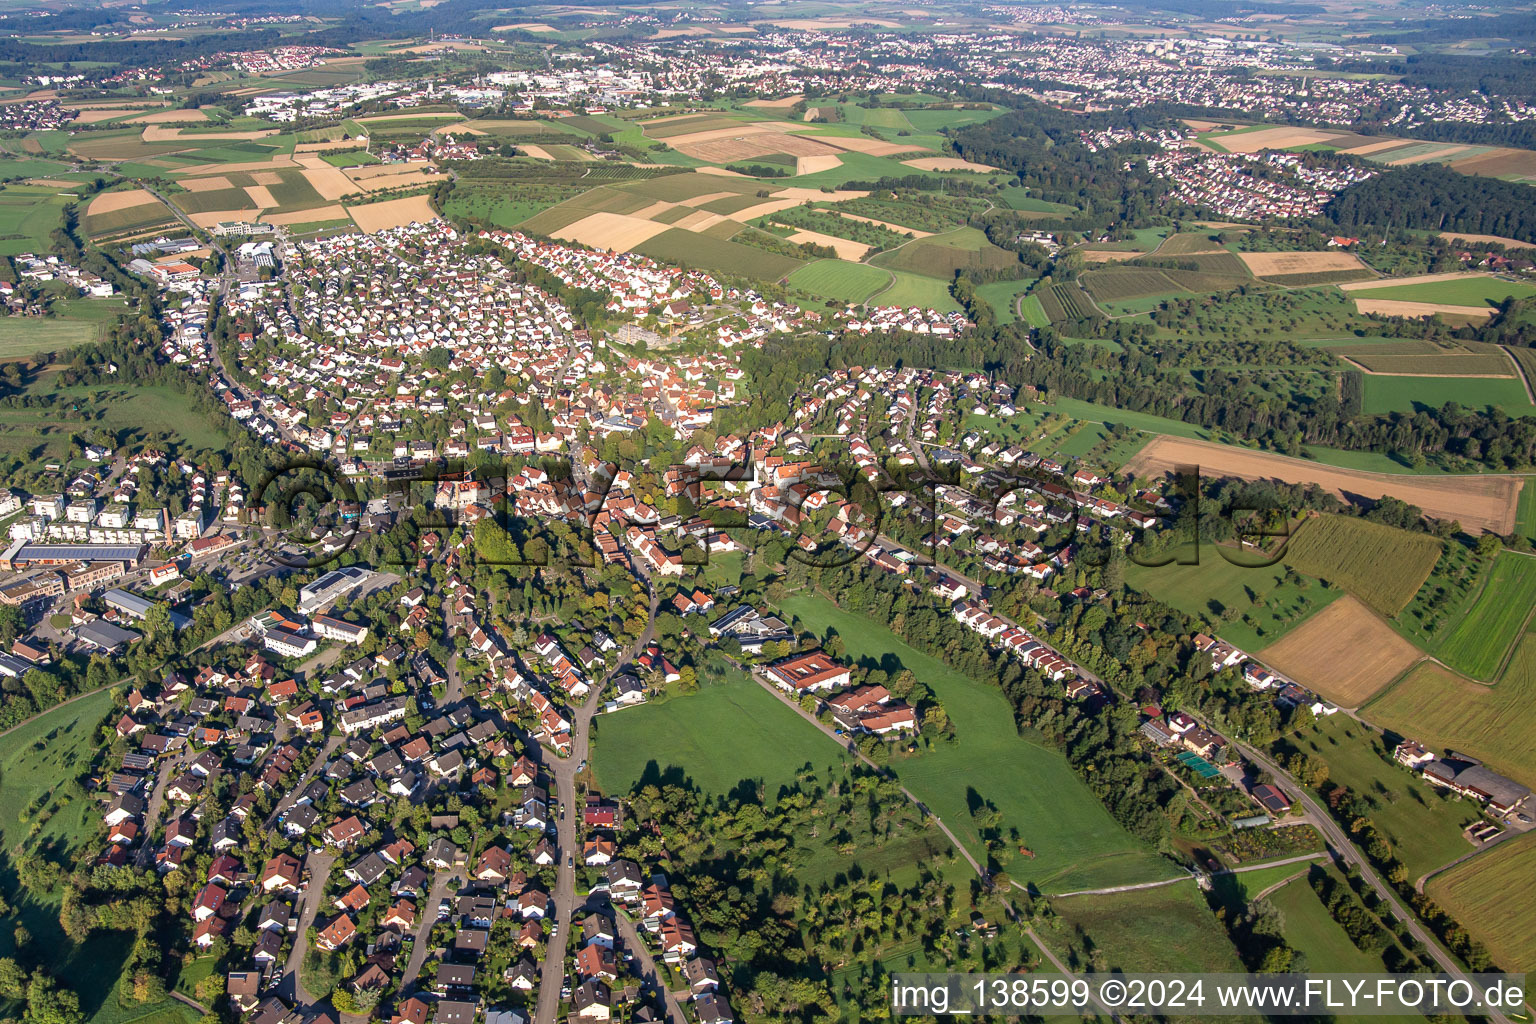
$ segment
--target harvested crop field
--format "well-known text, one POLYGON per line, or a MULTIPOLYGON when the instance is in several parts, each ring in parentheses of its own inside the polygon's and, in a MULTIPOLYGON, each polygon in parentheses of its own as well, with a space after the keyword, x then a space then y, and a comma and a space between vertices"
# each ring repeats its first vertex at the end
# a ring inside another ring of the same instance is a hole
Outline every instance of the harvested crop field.
POLYGON ((1255 277, 1297 274, 1361 270, 1365 267, 1353 253, 1333 251, 1318 252, 1238 252, 1238 257, 1255 277))
POLYGON ((1536 151, 1516 149, 1496 149, 1453 161, 1449 166, 1461 173, 1525 180, 1536 178, 1536 151))
POLYGON ((1536 248, 1536 242, 1524 241, 1510 237, 1493 235, 1439 232, 1439 237, 1452 241, 1476 245, 1501 245, 1511 249, 1526 248, 1536 248))
POLYGON ((420 195, 362 205, 345 207, 346 212, 362 231, 370 233, 415 222, 426 223, 438 218, 426 195, 420 195))
POLYGON ((333 220, 340 221, 347 219, 347 210, 339 204, 280 213, 266 212, 262 214, 261 220, 267 223, 279 226, 314 223, 333 220))
POLYGON ((1369 142, 1346 149, 1340 151, 1353 155, 1362 156, 1387 150, 1404 145, 1404 141, 1400 139, 1376 139, 1369 142))
POLYGON ((789 236, 789 241, 797 243, 811 243, 833 249, 839 258, 858 262, 868 253, 870 246, 865 244, 809 230, 802 229, 789 236))
POLYGON ((1424 655, 1352 595, 1337 599, 1275 643, 1262 649, 1262 659, 1269 665, 1341 707, 1356 708, 1411 667, 1424 655))
POLYGON ((1360 313, 1409 318, 1423 318, 1436 315, 1474 319, 1487 319, 1495 312, 1491 307, 1405 301, 1386 299, 1370 299, 1360 298, 1355 300, 1356 308, 1360 313))
POLYGON ((815 140, 838 149, 876 156, 890 156, 900 153, 907 153, 923 151, 932 152, 926 147, 910 143, 888 142, 866 136, 814 135, 815 140))
POLYGON ((203 178, 190 178, 179 182, 185 190, 195 193, 216 191, 230 189, 234 187, 232 183, 227 177, 219 176, 214 176, 203 178))
POLYGON ((261 211, 255 208, 229 209, 187 213, 187 217, 196 225, 203 228, 210 228, 223 221, 246 221, 269 220, 261 215, 261 211))
POLYGON ((1417 506, 1434 518, 1459 521, 1468 533, 1494 532, 1505 536, 1514 531, 1522 478, 1496 475, 1422 476, 1374 473, 1336 468, 1306 460, 1214 443, 1164 435, 1154 439, 1125 466, 1138 476, 1160 476, 1182 466, 1199 466, 1204 476, 1317 484, 1342 496, 1372 500, 1388 495, 1417 506))
POLYGON ((1530 926, 1536 918, 1536 837, 1527 836, 1509 841, 1427 882, 1426 892, 1487 948, 1495 964, 1507 972, 1536 972, 1536 930, 1530 926))
POLYGON ((993 166, 955 158, 938 157, 913 159, 901 161, 904 165, 923 170, 936 171, 966 171, 980 173, 989 173, 999 170, 993 166))
POLYGON ((1361 282, 1339 285, 1340 289, 1347 292, 1388 287, 1397 287, 1482 277, 1488 276, 1477 272, 1460 271, 1381 279, 1371 282, 1361 282))
POLYGON ((159 201, 154 195, 144 189, 136 189, 101 193, 92 201, 87 210, 88 216, 97 216, 139 206, 158 203, 159 201))
POLYGON ((643 242, 669 229, 669 225, 633 216, 598 211, 553 232, 556 237, 592 247, 617 251, 628 251, 643 242))
POLYGON ((767 109, 788 109, 804 99, 802 95, 796 94, 790 96, 774 99, 757 99, 746 102, 743 106, 767 109))
POLYGON ((1242 131, 1212 137, 1207 140, 1228 152, 1249 154, 1268 149, 1280 150, 1323 142, 1328 142, 1338 138, 1339 133, 1300 128, 1277 127, 1252 131, 1242 131))
POLYGON ((128 119, 135 122, 156 124, 165 123, 184 123, 203 122, 207 121, 207 115, 200 109, 178 109, 156 110, 128 119))
POLYGON ((317 193, 325 200, 336 200, 361 190, 338 168, 326 163, 319 155, 307 154, 297 158, 297 162, 303 169, 304 178, 317 193))
POLYGON ((279 205, 268 188, 261 185, 246 186, 245 191, 250 199, 258 208, 267 209, 273 208, 279 205))

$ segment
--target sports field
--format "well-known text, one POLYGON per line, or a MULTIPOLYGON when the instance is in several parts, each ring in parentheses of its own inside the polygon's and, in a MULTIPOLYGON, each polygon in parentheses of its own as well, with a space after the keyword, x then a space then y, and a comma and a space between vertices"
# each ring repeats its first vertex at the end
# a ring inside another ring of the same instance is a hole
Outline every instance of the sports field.
POLYGON ((795 595, 782 604, 783 615, 798 617, 802 627, 822 635, 830 626, 843 638, 848 657, 909 668, 936 694, 956 729, 957 739, 891 765, 900 780, 943 820, 980 860, 985 858, 969 812, 973 797, 989 801, 1001 810, 1004 828, 1018 828, 1021 844, 1032 848, 1034 860, 1016 857, 1004 866, 1015 880, 1050 893, 1171 877, 1172 867, 1118 825, 1058 753, 1019 737, 1005 698, 996 687, 961 675, 943 662, 905 645, 880 623, 842 610, 819 596, 795 595))
POLYGON ((1529 755, 1529 738, 1536 729, 1536 634, 1527 633, 1520 638, 1508 665, 1496 685, 1479 684, 1433 663, 1423 663, 1369 704, 1363 713, 1371 722, 1417 739, 1434 749, 1458 749, 1479 758, 1491 767, 1528 786, 1536 787, 1536 767, 1529 755))
POLYGON ((1336 584, 1387 617, 1396 616, 1425 582, 1444 546, 1434 536, 1397 529, 1348 516, 1327 515, 1305 520, 1286 544, 1285 563, 1302 573, 1336 584))
POLYGON ((1536 558, 1506 551, 1497 557, 1476 601, 1437 650, 1438 656, 1449 665, 1479 680, 1492 680, 1498 672, 1511 646, 1523 631, 1536 603, 1536 558))
POLYGON ((820 296, 854 302, 863 301, 876 291, 889 285, 892 279, 888 272, 877 268, 842 260, 822 259, 803 266, 790 275, 788 281, 791 286, 820 296))
POLYGON ((1528 835, 1508 842, 1427 882, 1426 893, 1444 906, 1471 935, 1487 947, 1495 963, 1507 972, 1536 972, 1536 929, 1531 926, 1536 919, 1536 836, 1528 835))

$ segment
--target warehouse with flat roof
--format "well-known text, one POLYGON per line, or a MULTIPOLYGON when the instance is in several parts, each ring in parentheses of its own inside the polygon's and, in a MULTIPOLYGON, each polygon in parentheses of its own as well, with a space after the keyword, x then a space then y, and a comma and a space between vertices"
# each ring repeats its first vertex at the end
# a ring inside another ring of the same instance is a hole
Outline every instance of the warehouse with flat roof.
POLYGON ((148 544, 120 545, 54 543, 39 543, 17 540, 0 553, 0 570, 8 571, 31 565, 59 565, 83 562, 110 561, 127 563, 131 567, 137 567, 149 550, 148 544))

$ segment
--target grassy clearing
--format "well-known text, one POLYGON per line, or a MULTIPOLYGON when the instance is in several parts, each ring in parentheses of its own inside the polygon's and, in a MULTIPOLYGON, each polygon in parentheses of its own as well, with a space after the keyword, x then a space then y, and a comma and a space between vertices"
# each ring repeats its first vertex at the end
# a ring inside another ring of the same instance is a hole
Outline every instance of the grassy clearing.
POLYGON ((1406 606, 1428 577, 1443 548, 1443 543, 1432 536, 1405 531, 1347 516, 1328 515, 1305 521, 1286 545, 1284 562, 1299 572, 1336 584, 1388 617, 1395 616, 1406 606))
POLYGON ((63 207, 73 200, 73 196, 57 194, 59 189, 20 185, 8 185, 0 188, 0 255, 12 256, 27 252, 42 252, 50 247, 49 235, 62 224, 63 207))
POLYGON ((35 393, 54 397, 51 406, 0 410, 0 452, 25 459, 43 458, 60 459, 66 455, 69 435, 87 427, 105 427, 116 432, 120 443, 160 436, 195 450, 220 448, 227 442, 203 415, 190 408, 181 392, 166 386, 82 386, 35 393))
MULTIPOLYGON (((1341 590, 1311 578, 1288 573, 1284 562, 1256 569, 1231 563, 1214 544, 1201 544, 1197 564, 1171 564, 1154 568, 1127 563, 1126 584, 1186 613, 1206 620, 1219 630, 1223 638, 1246 650, 1257 650, 1276 641, 1341 595, 1341 590), (1240 619, 1217 626, 1229 609, 1239 611, 1240 619)), ((1227 548, 1229 554, 1240 559, 1244 556, 1227 548)), ((1187 549, 1180 556, 1190 557, 1187 549)))
POLYGON ((1536 787, 1536 768, 1529 755, 1528 737, 1536 730, 1536 634, 1527 633, 1519 642, 1509 664, 1496 686, 1479 684, 1432 663, 1422 664, 1367 705, 1364 713, 1373 723, 1419 740, 1434 749, 1456 749, 1472 754, 1487 763, 1490 767, 1526 785, 1536 787))
MULTIPOLYGON (((1462 829, 1480 816, 1475 806, 1428 785, 1391 760, 1391 753, 1381 737, 1367 727, 1343 715, 1330 716, 1286 738, 1300 752, 1327 762, 1330 781, 1362 797, 1370 807, 1369 817, 1388 840, 1412 877, 1417 877, 1448 863, 1471 849, 1461 835, 1462 829)), ((1366 716, 1377 724, 1388 725, 1372 712, 1366 716)), ((1429 738, 1416 732, 1408 733, 1425 741, 1429 738)))
POLYGON ((1305 954, 1313 969, 1334 972, 1383 972, 1387 969, 1380 955, 1364 953, 1352 942, 1342 926, 1335 921, 1304 875, 1268 896, 1267 900, 1280 911, 1284 919, 1283 934, 1288 944, 1305 954))
POLYGON ((0 360, 29 356, 39 351, 60 351, 96 340, 100 335, 99 324, 80 320, 12 316, 0 318, 0 360))
POLYGON ((1082 968, 1089 948, 1102 958, 1102 969, 1131 972, 1224 971, 1241 972, 1240 960, 1222 928, 1194 885, 1182 883, 1153 889, 1054 900, 1051 906, 1061 920, 1063 936, 1072 943, 1073 959, 1067 965, 1082 968), (1086 941, 1073 933, 1078 930, 1086 936, 1086 941))
POLYGON ((791 783, 807 763, 819 769, 840 764, 847 756, 759 685, 735 669, 723 668, 720 676, 694 694, 623 710, 597 719, 592 764, 598 782, 607 793, 626 792, 638 785, 666 779, 687 779, 706 792, 725 795, 746 781, 770 794, 791 783))
POLYGON ((1004 829, 1018 829, 1021 843, 1036 853, 1033 860, 1017 858, 1005 865, 1013 879, 1051 893, 1170 877, 1173 868, 1117 825, 1058 753, 1019 737, 1004 696, 994 687, 963 676, 942 662, 905 645, 880 623, 844 611, 819 596, 796 595, 783 602, 782 613, 799 618, 802 627, 820 634, 834 628, 843 639, 850 659, 909 669, 937 695, 957 730, 958 739, 890 765, 906 786, 949 826, 973 854, 981 856, 981 843, 970 818, 973 800, 986 800, 1001 809, 1004 829))
MULTIPOLYGON (((5 736, 0 743, 0 842, 7 851, 22 846, 51 848, 50 856, 68 862, 73 853, 95 839, 100 821, 97 805, 87 796, 68 798, 63 785, 89 768, 96 745, 95 726, 113 709, 112 693, 103 690, 41 716, 5 736)), ((82 945, 71 942, 63 933, 58 920, 61 891, 43 892, 20 889, 8 864, 4 870, 14 912, 0 924, 0 956, 14 955, 14 927, 21 924, 32 934, 33 953, 42 948, 52 951, 50 969, 79 994, 89 1024, 121 1024, 141 1018, 180 1024, 190 1019, 168 1003, 158 1007, 119 1007, 114 993, 129 946, 118 933, 98 932, 82 945)))
POLYGON ((1510 972, 1536 972, 1536 931, 1530 924, 1536 917, 1536 836, 1526 836, 1506 843, 1430 881, 1425 890, 1488 948, 1496 964, 1510 972))
MULTIPOLYGON (((1000 281, 978 286, 975 293, 992 308, 1000 324, 1009 324, 1019 319, 1017 312, 1019 296, 1034 284, 1033 278, 1020 281, 1000 281)), ((1049 323, 1035 323, 1035 315, 1043 320, 1043 311, 1035 312, 1038 308, 1038 300, 1033 300, 1024 320, 1032 326, 1045 326, 1049 323)))
POLYGON ((1536 559, 1514 553, 1502 553, 1495 561, 1483 589, 1472 606, 1439 648, 1438 655, 1444 662, 1476 679, 1488 680, 1494 677, 1511 646, 1517 639, 1536 601, 1536 559))

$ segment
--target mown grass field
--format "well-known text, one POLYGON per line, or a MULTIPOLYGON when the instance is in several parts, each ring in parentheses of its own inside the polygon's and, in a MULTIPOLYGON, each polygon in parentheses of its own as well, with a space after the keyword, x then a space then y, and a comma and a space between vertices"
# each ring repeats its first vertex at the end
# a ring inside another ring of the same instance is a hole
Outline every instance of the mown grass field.
MULTIPOLYGON (((1152 972, 1207 971, 1240 972, 1242 968, 1236 952, 1216 918, 1193 884, 1182 883, 1153 889, 1057 899, 1051 905, 1065 927, 1059 929, 1062 938, 1073 941, 1073 929, 1081 929, 1102 956, 1104 968, 1111 971, 1152 972)), ((1067 965, 1086 970, 1085 963, 1067 965)))
POLYGON ((626 709, 595 719, 596 737, 591 760, 596 779, 606 793, 619 794, 649 782, 685 779, 707 792, 724 796, 746 781, 761 786, 770 800, 780 787, 791 784, 807 763, 820 770, 843 762, 847 755, 754 681, 728 667, 717 681, 707 682, 702 672, 700 692, 626 709))
POLYGON ((62 351, 75 346, 96 340, 100 335, 100 325, 85 320, 11 316, 0 318, 0 360, 28 357, 39 351, 62 351))
POLYGON ((1536 929, 1531 926, 1536 919, 1536 836, 1528 835, 1508 842, 1428 882, 1425 891, 1445 908, 1477 939, 1488 948, 1496 964, 1508 972, 1536 972, 1536 929))
POLYGON ((42 253, 50 247, 49 235, 62 224, 63 207, 73 200, 73 196, 57 194, 59 189, 14 184, 0 187, 0 256, 12 256, 27 252, 42 253))
MULTIPOLYGON (((1226 553, 1249 564, 1233 564, 1215 544, 1201 544, 1198 564, 1171 564, 1155 567, 1127 563, 1125 577, 1128 585, 1188 614, 1214 622, 1228 609, 1238 609, 1243 617, 1220 627, 1221 637, 1246 650, 1255 651, 1273 643, 1341 595, 1343 591, 1312 578, 1288 579, 1285 562, 1260 568, 1248 567, 1256 559, 1229 548, 1226 553)), ((1186 547, 1177 553, 1184 559, 1194 554, 1186 547)), ((1134 556, 1139 549, 1133 544, 1130 553, 1134 556)))
POLYGON ((1443 548, 1443 543, 1433 536, 1401 530, 1349 516, 1328 515, 1305 520, 1286 544, 1284 561, 1299 572, 1338 585, 1387 617, 1396 616, 1424 584, 1443 548))
POLYGON ((1004 866, 1014 879, 1048 893, 1166 878, 1175 869, 1121 828, 1058 753, 1019 737, 1005 698, 995 686, 964 677, 941 661, 906 646, 878 622, 844 611, 822 597, 803 594, 786 599, 780 611, 819 635, 832 627, 843 639, 849 659, 909 668, 939 699, 956 728, 957 740, 890 764, 901 781, 943 820, 980 860, 984 854, 969 812, 973 798, 992 802, 1002 813, 1004 829, 1015 827, 1036 858, 1015 857, 1004 866))
POLYGON ((853 302, 860 302, 892 282, 890 273, 878 268, 843 260, 823 259, 802 266, 789 276, 788 282, 791 286, 819 296, 853 302))
POLYGON ((896 270, 891 270, 893 281, 889 287, 871 296, 867 301, 878 306, 895 306, 932 308, 939 311, 958 311, 961 307, 949 292, 947 283, 936 279, 896 270))
MULTIPOLYGON (((1323 719, 1313 725, 1283 737, 1301 753, 1324 760, 1329 766, 1329 782, 1346 787, 1368 803, 1369 817, 1391 844, 1412 879, 1451 862, 1471 849, 1461 835, 1462 828, 1480 816, 1473 804, 1448 796, 1390 760, 1391 752, 1376 733, 1341 713, 1323 719)), ((1364 717, 1378 725, 1394 727, 1374 713, 1374 703, 1364 717)), ((1430 744, 1432 738, 1410 729, 1403 733, 1430 744)))
POLYGON ((1528 283, 1507 281, 1490 276, 1477 277, 1409 284, 1391 285, 1385 284, 1381 287, 1349 291, 1349 298, 1375 298, 1466 306, 1495 305, 1508 296, 1524 297, 1536 294, 1536 286, 1528 283))
POLYGON ((1449 402, 1455 402, 1468 409, 1479 410, 1496 407, 1513 416, 1536 415, 1536 405, 1532 405, 1521 382, 1513 377, 1491 378, 1447 376, 1389 376, 1366 373, 1363 377, 1362 410, 1367 414, 1437 410, 1449 402))
POLYGON ((1517 640, 1536 602, 1536 558, 1507 552, 1496 558, 1482 590, 1473 605, 1436 651, 1441 660, 1476 679, 1489 680, 1494 677, 1513 643, 1517 640))
MULTIPOLYGON (((1017 281, 1000 281, 978 286, 975 293, 992 308, 999 324, 1008 324, 1018 319, 1017 306, 1020 295, 1034 285, 1033 278, 1017 281)), ((1048 326, 1049 322, 1045 318, 1037 300, 1030 296, 1027 300, 1029 308, 1025 310, 1025 322, 1033 326, 1048 326)))
POLYGON ((1334 972, 1385 972, 1386 968, 1381 956, 1363 952, 1352 942, 1343 928, 1331 915, 1304 875, 1267 896, 1268 901, 1280 911, 1284 920, 1283 934, 1288 944, 1306 955, 1311 970, 1334 972))
POLYGON ((1536 633, 1527 633, 1520 638, 1509 664, 1496 685, 1489 686, 1469 680, 1433 663, 1423 663, 1368 704, 1363 712, 1367 719, 1380 726, 1417 739, 1433 749, 1457 749, 1483 760, 1489 767, 1536 789, 1536 767, 1529 754, 1529 737, 1536 733, 1536 633))

